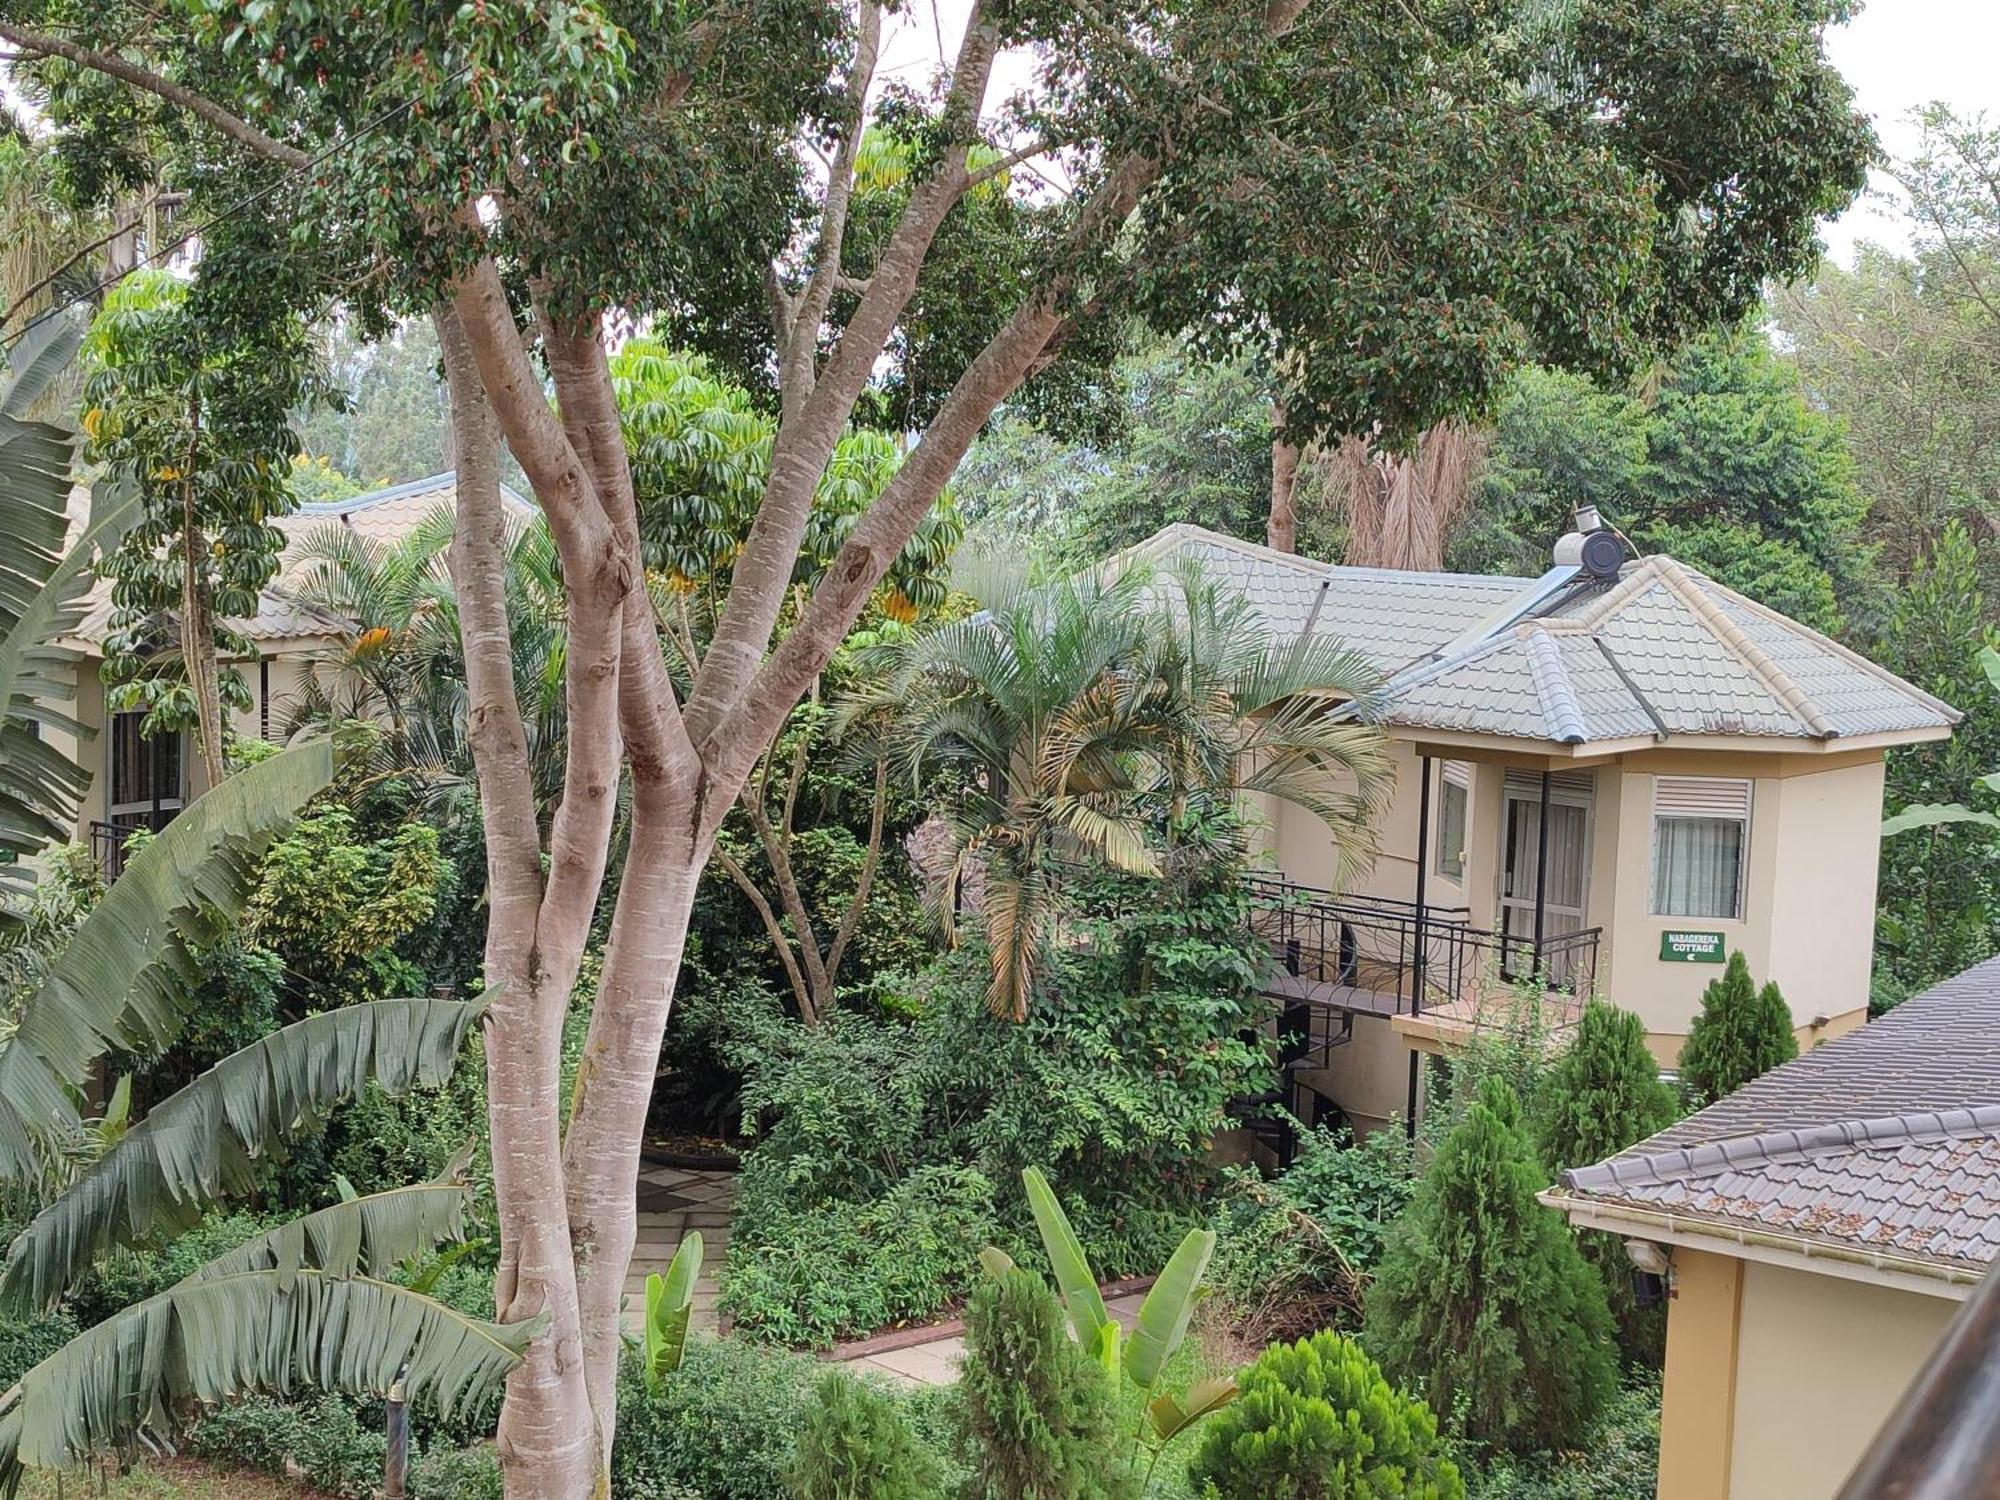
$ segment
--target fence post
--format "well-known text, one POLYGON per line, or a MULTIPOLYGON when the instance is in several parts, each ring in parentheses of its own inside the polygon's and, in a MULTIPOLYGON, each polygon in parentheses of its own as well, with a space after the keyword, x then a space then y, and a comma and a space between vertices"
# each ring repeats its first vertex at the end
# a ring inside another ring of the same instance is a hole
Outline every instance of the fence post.
POLYGON ((383 1500, 407 1500, 407 1477, 409 1454, 409 1422, 404 1383, 400 1375, 391 1385, 385 1405, 386 1448, 384 1469, 383 1500))

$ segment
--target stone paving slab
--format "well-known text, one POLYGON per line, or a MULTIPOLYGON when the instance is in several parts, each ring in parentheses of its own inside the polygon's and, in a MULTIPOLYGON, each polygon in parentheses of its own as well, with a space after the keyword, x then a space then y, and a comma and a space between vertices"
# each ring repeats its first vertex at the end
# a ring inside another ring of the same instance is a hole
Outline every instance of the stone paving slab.
POLYGON ((704 1240, 704 1255, 691 1306, 691 1328, 713 1334, 718 1325, 719 1274, 727 1252, 730 1219, 736 1192, 736 1174, 716 1170, 664 1167, 643 1169, 639 1175, 637 1239, 626 1284, 624 1322, 628 1331, 637 1334, 643 1329, 644 1287, 648 1274, 664 1274, 687 1231, 699 1230, 704 1240))

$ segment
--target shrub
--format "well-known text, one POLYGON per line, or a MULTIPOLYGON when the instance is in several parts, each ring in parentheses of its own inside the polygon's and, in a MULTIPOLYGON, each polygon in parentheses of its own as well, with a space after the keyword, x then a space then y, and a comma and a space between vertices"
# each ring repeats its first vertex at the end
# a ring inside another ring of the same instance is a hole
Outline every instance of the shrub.
POLYGON ((411 1469, 409 1489, 414 1500, 503 1500, 504 1491, 498 1455, 490 1445, 483 1444, 472 1447, 442 1450, 428 1455, 411 1469))
POLYGON ((1503 1454, 1481 1464, 1476 1454, 1467 1465, 1467 1484, 1472 1500, 1654 1500, 1657 1482, 1661 1391, 1657 1376, 1642 1376, 1621 1389, 1578 1450, 1522 1458, 1503 1454))
POLYGON ((1713 1102, 1797 1055, 1797 1041, 1789 1008, 1774 981, 1756 989, 1741 949, 1731 953, 1725 973, 1705 987, 1700 1014, 1695 1017, 1678 1061, 1683 1082, 1700 1102, 1713 1102))
POLYGON ((754 1205, 740 1211, 724 1274, 721 1304, 743 1332, 793 1345, 826 1346, 843 1337, 872 1333, 895 1324, 932 1318, 970 1286, 979 1248, 994 1237, 994 1186, 975 1169, 938 1166, 922 1168, 875 1200, 859 1204, 832 1202, 800 1211, 754 1200, 772 1187, 751 1173, 744 1191, 754 1205))
POLYGON ((1379 1259, 1386 1232, 1408 1205, 1415 1186, 1414 1153, 1403 1131, 1378 1129, 1356 1145, 1348 1135, 1322 1131, 1304 1137, 1297 1161, 1282 1175, 1268 1184, 1251 1171, 1236 1174, 1218 1222, 1219 1245, 1212 1273, 1215 1286, 1228 1300, 1239 1334, 1260 1343, 1296 1338, 1358 1321, 1362 1281, 1379 1259))
POLYGON ((381 1486, 387 1439, 381 1429, 364 1427, 353 1408, 335 1396, 325 1395, 298 1404, 257 1395, 205 1415, 188 1437, 188 1450, 196 1456, 280 1474, 296 1469, 311 1487, 342 1500, 372 1500, 381 1486))
POLYGON ((81 1326, 66 1310, 60 1309, 24 1320, 0 1320, 0 1392, 12 1388, 26 1371, 50 1356, 82 1331, 81 1326))
POLYGON ((1443 1139, 1407 1213, 1393 1234, 1367 1301, 1366 1344, 1394 1381, 1425 1393, 1434 1411, 1476 1441, 1519 1449, 1558 1447, 1573 1441, 1587 1429, 1616 1388, 1616 1362, 1612 1324, 1599 1274, 1582 1259, 1564 1222, 1535 1199, 1544 1177, 1519 1128, 1518 1104, 1503 1083, 1489 1078, 1456 1127, 1443 1139))
POLYGON ((620 1373, 616 1438, 612 1458, 613 1492, 619 1496, 666 1497, 678 1488, 710 1500, 793 1500, 787 1479, 817 1368, 813 1361, 741 1341, 690 1338, 681 1365, 656 1399, 648 1393, 636 1358, 627 1358, 620 1373))
POLYGON ((1031 1272, 1010 1268, 982 1278, 966 1309, 966 1357, 960 1382, 967 1428, 978 1455, 974 1493, 986 1500, 1130 1500, 1139 1488, 1122 1458, 1116 1394, 1104 1369, 1085 1355, 1069 1336, 1061 1309, 1045 1283, 1031 1272))
POLYGON ((1405 1397, 1388 1385, 1376 1363, 1350 1340, 1329 1331, 1292 1344, 1273 1345, 1239 1377, 1240 1396, 1212 1420, 1189 1471, 1193 1482, 1212 1486, 1220 1500, 1359 1500, 1388 1495, 1414 1500, 1461 1500, 1466 1492, 1456 1466, 1442 1454, 1434 1416, 1422 1402, 1405 1397))
POLYGON ((807 1408, 790 1481, 798 1500, 931 1500, 941 1492, 940 1464, 920 1443, 892 1396, 838 1369, 821 1380, 807 1408))
MULTIPOLYGON (((1646 1044, 1644 1024, 1637 1015, 1595 999, 1586 1006, 1571 1045, 1551 1067, 1538 1100, 1536 1132, 1543 1165, 1549 1175, 1601 1161, 1669 1126, 1679 1113, 1674 1092, 1660 1079, 1658 1065, 1646 1044)), ((1579 1248, 1599 1271, 1626 1350, 1635 1358, 1656 1364, 1663 1349, 1664 1309, 1639 1307, 1634 1300, 1630 1268, 1619 1236, 1587 1231, 1579 1236, 1579 1248)))

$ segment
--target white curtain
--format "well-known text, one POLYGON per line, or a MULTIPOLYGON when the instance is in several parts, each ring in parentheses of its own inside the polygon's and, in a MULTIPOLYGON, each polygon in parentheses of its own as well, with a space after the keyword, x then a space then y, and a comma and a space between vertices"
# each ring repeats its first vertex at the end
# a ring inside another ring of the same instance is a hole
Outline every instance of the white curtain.
POLYGON ((1656 820, 1653 905, 1655 915, 1733 919, 1738 918, 1744 824, 1736 819, 1661 817, 1656 820))

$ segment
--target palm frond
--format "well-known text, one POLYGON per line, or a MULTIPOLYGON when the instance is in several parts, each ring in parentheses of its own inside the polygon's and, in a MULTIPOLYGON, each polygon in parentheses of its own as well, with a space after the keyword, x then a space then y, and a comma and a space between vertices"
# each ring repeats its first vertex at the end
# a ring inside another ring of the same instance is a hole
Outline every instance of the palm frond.
POLYGON ((464 1239, 465 1212, 472 1200, 472 1188, 462 1181, 441 1180, 393 1189, 340 1202, 282 1224, 207 1263, 182 1281, 181 1286, 222 1276, 269 1270, 288 1278, 302 1269, 316 1269, 340 1276, 366 1274, 381 1278, 400 1264, 442 1243, 464 1239))
POLYGON ((112 1315, 37 1364, 0 1398, 0 1491, 12 1496, 28 1469, 66 1469, 100 1453, 141 1443, 169 1445, 186 1416, 200 1407, 258 1393, 285 1395, 303 1387, 382 1395, 398 1380, 411 1397, 433 1402, 446 1414, 490 1392, 521 1360, 542 1327, 540 1321, 498 1325, 462 1314, 404 1286, 314 1269, 265 1269, 190 1280, 112 1315))
POLYGON ((78 1125, 73 1092, 83 1085, 96 1058, 112 1047, 141 1052, 164 1046, 178 1034, 184 1012, 189 943, 199 943, 241 913, 261 847, 332 777, 332 752, 324 740, 305 742, 232 776, 193 803, 132 857, 22 1007, 17 1029, 0 1048, 0 1177, 34 1171, 39 1141, 69 1135, 78 1125))
POLYGON ((461 1044, 483 1009, 482 1002, 394 998, 307 1017, 230 1055, 156 1107, 15 1238, 0 1274, 0 1306, 19 1309, 47 1307, 106 1249, 189 1228, 213 1203, 255 1187, 257 1160, 281 1148, 284 1138, 372 1080, 392 1095, 444 1083, 456 1062, 461 1044))

